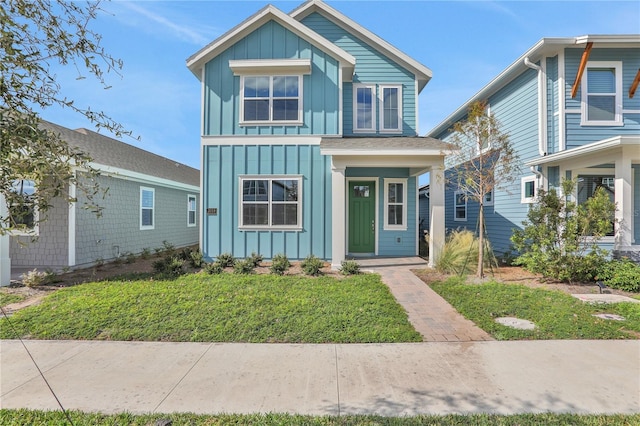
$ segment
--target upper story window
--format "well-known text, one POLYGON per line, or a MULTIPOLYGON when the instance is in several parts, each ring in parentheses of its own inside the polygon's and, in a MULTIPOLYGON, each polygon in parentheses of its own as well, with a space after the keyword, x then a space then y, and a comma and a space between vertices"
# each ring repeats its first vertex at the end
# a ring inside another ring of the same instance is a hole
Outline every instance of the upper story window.
POLYGON ((187 204, 187 225, 188 227, 192 227, 196 226, 196 196, 194 195, 188 195, 187 204))
POLYGON ((155 227, 154 215, 155 207, 155 190, 152 188, 140 187, 140 229, 145 230, 154 229, 155 227))
POLYGON ((241 201, 241 208, 239 220, 240 228, 259 229, 271 229, 276 228, 301 230, 302 209, 301 202, 301 190, 302 178, 298 176, 260 176, 258 177, 240 177, 241 201))
POLYGON ((582 125, 614 125, 616 126, 623 125, 622 118, 622 62, 588 62, 582 82, 582 100, 581 104, 582 120, 582 125))
POLYGON ((395 85, 393 86, 380 86, 380 132, 397 133, 402 132, 402 90, 400 85, 395 85))
POLYGON ((242 89, 242 122, 246 123, 261 122, 300 122, 302 115, 302 101, 301 96, 302 76, 283 76, 243 76, 241 85, 242 89))
POLYGON ((35 235, 38 231, 37 220, 38 222, 37 210, 35 207, 33 198, 36 191, 36 184, 34 180, 21 179, 13 181, 11 188, 12 196, 15 200, 7 200, 11 216, 12 224, 16 229, 10 232, 14 235, 35 235))
POLYGON ((375 85, 353 84, 354 131, 362 131, 375 132, 376 128, 376 89, 375 85))

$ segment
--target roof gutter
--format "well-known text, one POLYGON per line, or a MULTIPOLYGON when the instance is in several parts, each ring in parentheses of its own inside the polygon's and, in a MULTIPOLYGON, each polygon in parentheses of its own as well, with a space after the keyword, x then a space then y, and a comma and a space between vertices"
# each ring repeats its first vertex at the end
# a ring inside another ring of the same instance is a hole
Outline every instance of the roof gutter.
MULTIPOLYGON (((538 136, 539 154, 542 156, 546 155, 547 141, 547 130, 546 121, 544 115, 546 108, 545 83, 544 79, 545 75, 545 71, 544 67, 531 62, 527 55, 524 59, 524 64, 528 67, 537 71, 538 73, 538 81, 537 85, 538 89, 538 136)), ((544 65, 544 58, 541 58, 540 62, 544 65)))

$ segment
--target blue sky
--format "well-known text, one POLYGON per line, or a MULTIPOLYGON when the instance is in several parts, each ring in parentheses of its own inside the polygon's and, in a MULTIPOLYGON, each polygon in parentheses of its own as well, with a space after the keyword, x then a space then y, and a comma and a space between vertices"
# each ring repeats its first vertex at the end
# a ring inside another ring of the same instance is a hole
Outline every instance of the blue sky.
MULTIPOLYGON (((419 109, 419 134, 423 135, 438 124, 543 37, 565 37, 589 34, 621 34, 640 33, 640 1, 326 1, 333 7, 433 70, 433 78, 421 93, 419 109)), ((56 68, 55 72, 66 96, 93 110, 103 110, 141 139, 124 138, 126 142, 199 169, 200 115, 200 84, 186 66, 186 58, 266 5, 268 1, 112 1, 103 5, 104 12, 93 23, 93 28, 103 36, 103 44, 107 51, 125 62, 121 75, 109 74, 106 80, 112 87, 106 91, 89 78, 78 81, 76 68, 56 68)), ((70 128, 93 127, 83 117, 66 110, 49 109, 42 112, 42 118, 70 128)), ((273 5, 287 14, 303 1, 272 1, 273 5)))

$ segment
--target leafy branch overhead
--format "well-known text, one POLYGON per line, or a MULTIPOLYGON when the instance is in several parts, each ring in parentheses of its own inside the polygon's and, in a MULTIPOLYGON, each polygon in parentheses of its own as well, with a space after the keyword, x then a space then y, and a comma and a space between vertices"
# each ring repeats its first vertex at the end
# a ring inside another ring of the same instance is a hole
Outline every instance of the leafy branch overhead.
POLYGON ((59 66, 75 68, 79 80, 91 75, 107 90, 106 74, 113 72, 119 75, 123 62, 107 53, 101 45, 101 36, 89 27, 100 11, 100 2, 69 2, 62 0, 9 0, 0 4, 0 94, 2 100, 0 107, 0 190, 9 207, 9 214, 0 216, 0 233, 26 225, 23 215, 37 207, 39 214, 35 222, 44 220, 54 197, 63 196, 70 202, 75 201, 68 193, 68 185, 74 185, 86 195, 88 207, 100 211, 93 199, 98 192, 96 171, 89 167, 90 158, 67 143, 57 133, 42 127, 38 111, 51 107, 67 108, 85 117, 99 129, 105 129, 117 136, 130 133, 102 111, 94 111, 88 106, 80 106, 66 96, 53 70, 59 66), (37 190, 26 194, 15 189, 20 181, 33 182, 37 190), (74 172, 75 168, 82 170, 87 178, 79 178, 74 172))

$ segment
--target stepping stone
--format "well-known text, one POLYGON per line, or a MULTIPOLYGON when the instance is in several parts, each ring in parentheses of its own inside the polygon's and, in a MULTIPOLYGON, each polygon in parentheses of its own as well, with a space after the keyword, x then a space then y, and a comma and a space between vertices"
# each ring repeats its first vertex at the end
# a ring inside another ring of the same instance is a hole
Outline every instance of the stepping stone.
POLYGON ((619 315, 613 314, 602 313, 600 314, 594 314, 591 316, 598 317, 604 319, 610 320, 621 321, 625 321, 625 318, 619 315))
POLYGON ((588 303, 616 303, 625 302, 636 303, 640 303, 640 300, 620 295, 610 294, 572 294, 572 296, 578 299, 588 303))
POLYGON ((524 330, 531 330, 535 329, 535 325, 533 322, 526 320, 513 317, 501 317, 495 319, 496 322, 503 325, 513 328, 524 330))

